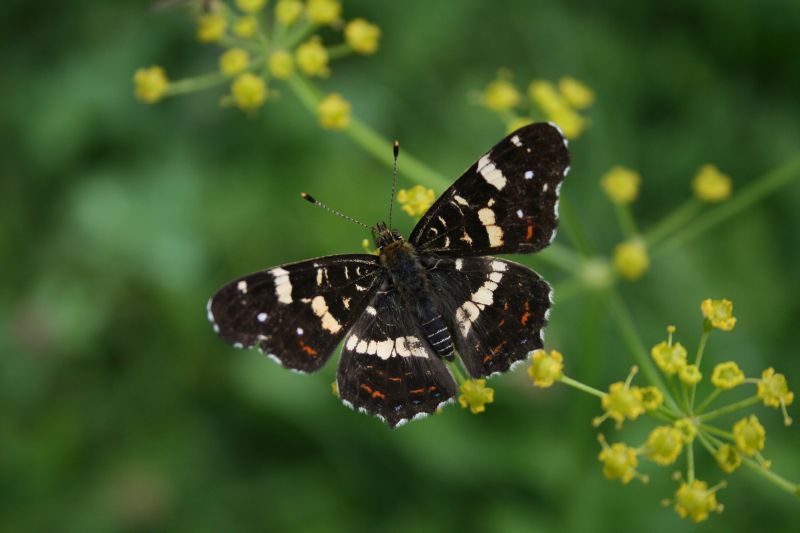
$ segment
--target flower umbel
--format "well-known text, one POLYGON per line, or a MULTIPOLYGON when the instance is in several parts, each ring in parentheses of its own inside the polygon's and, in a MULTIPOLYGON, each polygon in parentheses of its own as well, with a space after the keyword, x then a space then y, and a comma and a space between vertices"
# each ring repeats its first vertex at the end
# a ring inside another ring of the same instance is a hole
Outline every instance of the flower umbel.
POLYGON ((147 103, 155 103, 161 100, 167 91, 169 84, 166 74, 163 68, 159 66, 154 66, 147 68, 141 68, 137 70, 134 76, 135 94, 138 99, 147 103))
POLYGON ((536 349, 532 355, 532 364, 528 369, 528 373, 534 385, 543 388, 550 387, 557 380, 561 378, 563 367, 563 356, 560 352, 553 350, 548 354, 544 349, 536 349))
POLYGON ((458 400, 462 408, 469 408, 474 415, 485 411, 485 405, 493 402, 494 396, 494 390, 490 388, 486 387, 486 379, 469 379, 462 383, 459 388, 460 394, 458 400))
POLYGON ((731 301, 724 299, 719 300, 707 299, 701 303, 701 309, 708 326, 725 331, 729 331, 733 329, 736 323, 736 319, 733 315, 733 305, 731 301))
POLYGON ((318 107, 318 113, 320 124, 327 129, 342 129, 347 127, 350 122, 350 115, 351 105, 339 93, 334 93, 325 97, 320 103, 318 107))
POLYGON ((647 411, 652 411, 658 409, 663 403, 664 397, 661 391, 656 386, 641 387, 642 400, 642 404, 647 411))
POLYGON ((409 189, 402 189, 398 190, 396 197, 404 212, 411 216, 416 218, 420 217, 428 210, 435 200, 435 194, 433 190, 420 185, 417 185, 409 189))
POLYGON ((225 34, 227 27, 227 22, 225 17, 219 13, 209 13, 198 18, 197 25, 197 37, 199 41, 209 43, 219 41, 225 34))
POLYGON ((239 108, 245 111, 253 111, 262 106, 267 97, 267 85, 265 79, 250 73, 245 73, 237 77, 233 83, 231 89, 232 96, 235 103, 239 108))
POLYGON ((511 82, 508 75, 501 73, 498 78, 489 83, 481 97, 481 101, 484 106, 494 111, 501 112, 510 110, 518 105, 521 99, 521 96, 515 85, 511 82))
POLYGON ((342 7, 339 1, 335 0, 308 0, 306 10, 309 19, 316 24, 332 24, 338 21, 341 13, 342 7))
POLYGON ((632 281, 641 278, 648 269, 650 264, 650 261, 644 241, 640 239, 634 239, 617 245, 614 251, 614 268, 621 276, 632 281))
POLYGON ((680 381, 686 385, 694 385, 701 381, 702 376, 697 365, 692 364, 688 364, 679 370, 679 375, 680 381))
POLYGON ((615 166, 607 172, 601 178, 601 185, 605 193, 613 202, 623 204, 631 203, 637 198, 641 180, 640 174, 623 166, 615 166))
POLYGON ((724 444, 716 451, 715 458, 720 468, 727 473, 733 473, 741 464, 741 458, 739 452, 732 446, 728 444, 724 444))
POLYGON ((573 77, 566 76, 561 78, 558 84, 559 90, 567 102, 575 109, 585 109, 593 104, 595 97, 594 92, 587 86, 573 77))
POLYGON ((247 69, 250 59, 249 53, 245 50, 241 48, 232 48, 221 54, 219 61, 220 71, 227 76, 232 76, 240 73, 247 69))
POLYGON ((350 45, 355 52, 366 55, 373 54, 377 51, 381 32, 379 27, 361 18, 357 18, 349 22, 345 27, 344 33, 346 42, 350 45))
POLYGON ((606 412, 601 417, 596 417, 593 421, 593 425, 598 426, 607 418, 615 419, 617 428, 621 428, 625 419, 635 420, 640 415, 645 412, 641 390, 637 387, 630 385, 633 377, 639 369, 634 366, 625 382, 617 382, 610 385, 609 392, 602 397, 601 402, 602 407, 606 412))
POLYGON ((651 356, 659 368, 667 375, 672 375, 677 373, 687 365, 687 350, 679 343, 672 344, 665 341, 654 346, 651 350, 651 356))
POLYGON ((299 0, 280 0, 276 3, 275 10, 275 15, 278 22, 284 26, 290 26, 299 19, 303 11, 303 3, 299 0))
POLYGON ((294 58, 290 53, 284 50, 277 50, 269 56, 268 63, 268 69, 271 75, 278 79, 286 79, 290 77, 294 71, 294 58))
POLYGON ((298 47, 296 53, 296 61, 298 66, 302 72, 310 76, 327 77, 330 72, 328 67, 329 57, 327 50, 322 44, 319 37, 314 37, 298 47))
POLYGON ((674 427, 668 426, 659 426, 651 431, 647 440, 646 446, 648 457, 658 464, 663 466, 673 464, 683 449, 684 438, 682 432, 674 427))
POLYGON ((713 165, 707 164, 700 168, 692 183, 692 185, 695 195, 702 200, 708 202, 720 202, 730 197, 731 193, 732 185, 730 177, 720 172, 718 168, 713 165))

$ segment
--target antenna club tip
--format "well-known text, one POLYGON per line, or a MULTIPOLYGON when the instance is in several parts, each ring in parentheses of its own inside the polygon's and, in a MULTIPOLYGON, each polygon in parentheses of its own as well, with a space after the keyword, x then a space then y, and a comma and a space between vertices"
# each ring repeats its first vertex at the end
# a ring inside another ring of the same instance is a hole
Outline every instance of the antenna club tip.
POLYGON ((316 203, 316 200, 310 195, 304 192, 301 192, 300 195, 301 197, 311 203, 316 203))
POLYGON ((394 156, 397 157, 399 153, 399 150, 400 144, 398 140, 395 140, 393 146, 394 156))

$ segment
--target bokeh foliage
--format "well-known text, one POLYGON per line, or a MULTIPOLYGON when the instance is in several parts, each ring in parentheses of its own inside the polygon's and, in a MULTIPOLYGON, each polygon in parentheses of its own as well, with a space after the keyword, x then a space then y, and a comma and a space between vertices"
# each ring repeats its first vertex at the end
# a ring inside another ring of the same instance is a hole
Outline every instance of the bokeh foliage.
MULTIPOLYGON (((313 377, 281 371, 255 351, 234 351, 216 338, 205 320, 205 300, 222 282, 248 271, 312 256, 358 250, 363 232, 299 201, 301 189, 369 223, 386 215, 390 173, 341 135, 323 131, 288 91, 253 118, 217 105, 221 92, 208 91, 145 107, 131 97, 131 74, 137 66, 160 63, 177 76, 197 74, 216 66, 216 50, 197 46, 191 22, 179 14, 154 16, 143 1, 10 2, 0 6, 2 44, 0 226, 0 524, 4 530, 106 531, 151 528, 166 530, 351 530, 652 531, 680 531, 696 527, 656 503, 675 486, 664 475, 635 490, 603 480, 591 420, 598 410, 597 400, 559 387, 537 392, 522 371, 493 380, 496 402, 479 417, 450 406, 442 415, 395 430, 343 408, 330 392, 334 363, 313 377)), ((594 247, 606 251, 620 240, 611 205, 602 198, 597 179, 613 165, 622 164, 642 172, 643 190, 635 212, 643 226, 666 214, 688 196, 690 179, 701 163, 713 162, 734 178, 734 191, 800 153, 800 71, 797 67, 800 3, 789 1, 623 2, 352 2, 345 3, 345 14, 364 16, 383 28, 379 54, 340 62, 324 88, 345 94, 359 117, 447 176, 455 176, 504 133, 495 118, 468 98, 505 66, 523 79, 576 76, 597 91, 590 129, 572 145, 573 165, 563 191, 594 247)), ((697 303, 708 296, 733 299, 739 321, 735 332, 714 339, 705 356, 714 362, 735 358, 749 376, 773 364, 797 387, 800 304, 800 186, 797 182, 694 241, 657 257, 642 281, 622 286, 642 337, 654 345, 668 322, 695 338, 700 331, 697 303)), ((555 306, 547 344, 564 352, 569 373, 587 383, 609 383, 626 374, 631 360, 598 296, 586 295, 555 306)), ((720 496, 726 512, 703 524, 704 530, 793 531, 800 518, 798 501, 742 470, 720 496)), ((762 408, 772 465, 791 478, 800 473, 798 425, 784 430, 779 416, 762 408)), ((553 281, 560 274, 535 258, 523 258, 553 281)), ((716 466, 700 455, 698 469, 713 483, 716 466)))

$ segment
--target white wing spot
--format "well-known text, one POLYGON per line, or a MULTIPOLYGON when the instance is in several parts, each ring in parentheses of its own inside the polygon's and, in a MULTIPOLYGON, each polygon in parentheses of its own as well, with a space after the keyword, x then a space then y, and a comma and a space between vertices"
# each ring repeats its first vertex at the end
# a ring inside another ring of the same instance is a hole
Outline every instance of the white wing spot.
POLYGON ((327 304, 323 296, 315 296, 311 303, 313 312, 322 319, 322 328, 334 334, 341 330, 341 326, 334 316, 329 312, 327 304))
POLYGON ((438 216, 438 219, 444 228, 446 228, 446 223, 445 219, 442 216, 438 216))
POLYGON ((323 277, 323 270, 320 268, 318 268, 317 271, 316 279, 316 283, 318 287, 322 285, 323 277))
POLYGON ((355 335, 351 335, 348 339, 346 344, 346 348, 350 351, 353 351, 356 345, 358 344, 359 340, 357 336, 355 335))
POLYGON ((367 313, 368 313, 373 316, 375 316, 377 313, 376 309, 372 306, 368 306, 366 309, 367 313))
POLYGON ((240 280, 237 285, 237 289, 244 294, 247 294, 248 286, 247 282, 244 280, 240 280))
POLYGON ((549 187, 548 183, 544 183, 542 189, 543 192, 547 192, 549 188, 549 187))
POLYGON ((507 180, 500 170, 496 167, 487 154, 480 159, 478 163, 478 168, 480 173, 487 182, 499 190, 501 190, 505 187, 507 180))
POLYGON ((299 327, 296 330, 297 335, 303 335, 303 329, 299 327))
POLYGON ((343 297, 342 300, 343 306, 346 308, 344 309, 349 309, 350 305, 349 306, 351 299, 350 297, 343 297))
POLYGON ((458 195, 454 195, 454 200, 459 204, 465 206, 469 206, 469 203, 462 197, 458 195))
POLYGON ((267 313, 263 312, 262 312, 257 315, 257 320, 262 323, 266 321, 268 317, 267 313))
POLYGON ((531 170, 527 170, 524 175, 525 179, 529 180, 533 178, 534 176, 534 172, 531 170))
POLYGON ((524 217, 524 214, 522 210, 520 209, 519 208, 516 212, 517 215, 520 219, 524 217))
POLYGON ((463 265, 463 260, 459 258, 460 259, 456 259, 455 264, 455 266, 456 270, 460 271, 462 269, 463 265))
POLYGON ((478 215, 481 223, 485 226, 495 225, 496 221, 495 214, 493 210, 489 208, 483 208, 478 211, 478 215))
POLYGON ((292 303, 292 285, 289 276, 289 272, 282 268, 278 267, 270 271, 274 278, 275 286, 275 292, 279 302, 287 304, 292 303))
POLYGON ((521 148, 522 144, 518 136, 516 135, 511 138, 511 142, 516 146, 521 148))
POLYGON ((571 167, 569 166, 567 166, 564 171, 563 176, 566 177, 569 173, 571 169, 571 167))
POLYGON ((491 264, 493 271, 498 272, 503 272, 507 270, 508 268, 507 264, 501 261, 497 260, 491 262, 491 264))

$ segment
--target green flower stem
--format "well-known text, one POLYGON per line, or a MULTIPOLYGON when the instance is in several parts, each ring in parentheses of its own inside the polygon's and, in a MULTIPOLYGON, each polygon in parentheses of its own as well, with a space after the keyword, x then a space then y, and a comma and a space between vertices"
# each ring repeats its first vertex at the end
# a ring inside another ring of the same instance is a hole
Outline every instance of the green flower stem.
POLYGON ((582 229, 578 221, 575 211, 571 202, 566 198, 561 197, 559 205, 559 214, 561 225, 565 234, 572 244, 583 256, 587 258, 595 254, 590 240, 582 229))
POLYGON ((748 186, 730 200, 698 217, 692 224, 686 226, 668 240, 656 247, 658 253, 664 253, 672 250, 696 238, 711 229, 736 215, 763 198, 800 177, 800 157, 797 157, 756 179, 748 186))
POLYGON ((752 406, 760 401, 759 397, 756 395, 746 399, 698 416, 697 419, 701 421, 706 421, 739 410, 752 406))
POLYGON ((553 285, 553 299, 556 304, 562 304, 574 298, 583 293, 587 290, 587 285, 581 280, 574 277, 553 285))
POLYGON ((219 72, 215 72, 209 74, 170 82, 167 89, 166 94, 170 96, 180 95, 188 93, 202 90, 222 84, 230 80, 230 78, 219 72))
POLYGON ((614 322, 619 329, 623 339, 634 356, 646 378, 653 385, 660 389, 665 394, 665 401, 669 407, 675 410, 680 410, 675 399, 668 391, 666 385, 650 359, 643 343, 639 337, 629 311, 616 291, 612 288, 608 290, 607 303, 610 311, 614 318, 614 322))
POLYGON ((662 241, 677 230, 687 224, 700 210, 704 203, 695 198, 691 198, 659 222, 651 229, 646 232, 644 236, 646 245, 651 247, 662 241))
POLYGON ((633 239, 638 235, 638 231, 630 207, 627 203, 614 202, 614 209, 623 234, 626 239, 633 239))
POLYGON ((711 425, 705 424, 700 424, 699 428, 706 432, 719 437, 724 438, 730 441, 734 441, 734 437, 732 432, 726 431, 711 425))
MULTIPOLYGON (((679 419, 684 418, 684 415, 680 412, 672 409, 663 405, 661 405, 656 411, 661 414, 666 416, 670 418, 670 421, 679 419)), ((649 412, 649 414, 653 414, 655 412, 649 412)))
POLYGON ((468 379, 465 374, 461 367, 458 360, 454 359, 453 361, 444 360, 448 367, 454 375, 459 386, 463 384, 468 379))
POLYGON ((353 49, 349 44, 345 43, 340 44, 331 46, 327 48, 328 55, 330 59, 338 59, 346 57, 353 53, 353 49))
POLYGON ((569 376, 563 375, 559 379, 559 381, 569 386, 600 398, 606 397, 606 393, 602 391, 568 377, 569 376))
POLYGON ((719 395, 723 390, 719 388, 715 388, 707 397, 698 407, 694 412, 695 414, 699 414, 703 412, 719 395))
MULTIPOLYGON (((352 118, 348 127, 343 130, 353 141, 366 151, 391 168, 393 167, 392 143, 367 126, 356 118, 352 118)), ((398 167, 398 172, 404 175, 413 181, 442 191, 449 185, 449 181, 439 174, 429 168, 404 150, 400 158, 401 162, 398 167)), ((294 75, 287 80, 290 87, 302 103, 312 115, 316 116, 321 97, 315 87, 304 78, 298 75, 294 75)))
POLYGON ((675 418, 670 417, 661 413, 662 412, 656 411, 652 411, 647 413, 650 416, 657 419, 667 423, 671 424, 674 422, 675 418))
MULTIPOLYGON (((784 478, 771 470, 764 467, 749 457, 741 456, 744 465, 787 492, 795 496, 800 497, 800 485, 784 478)), ((703 432, 698 432, 698 436, 704 446, 712 456, 716 455, 715 443, 718 448, 722 443, 712 436, 703 434, 703 432)))
POLYGON ((538 254, 535 258, 543 260, 561 269, 578 277, 582 275, 582 269, 584 261, 580 255, 568 247, 554 242, 547 248, 538 254))
POLYGON ((282 43, 284 49, 289 50, 293 49, 309 35, 314 30, 315 26, 311 21, 305 19, 294 25, 289 31, 284 34, 284 39, 282 43))
POLYGON ((689 442, 686 446, 687 468, 687 482, 691 484, 694 480, 695 475, 694 460, 693 443, 689 442))
MULTIPOLYGON (((710 332, 711 331, 705 328, 700 338, 695 360, 695 366, 699 369, 710 332)), ((692 385, 690 399, 688 405, 689 410, 691 411, 694 405, 696 394, 696 383, 692 385)))

